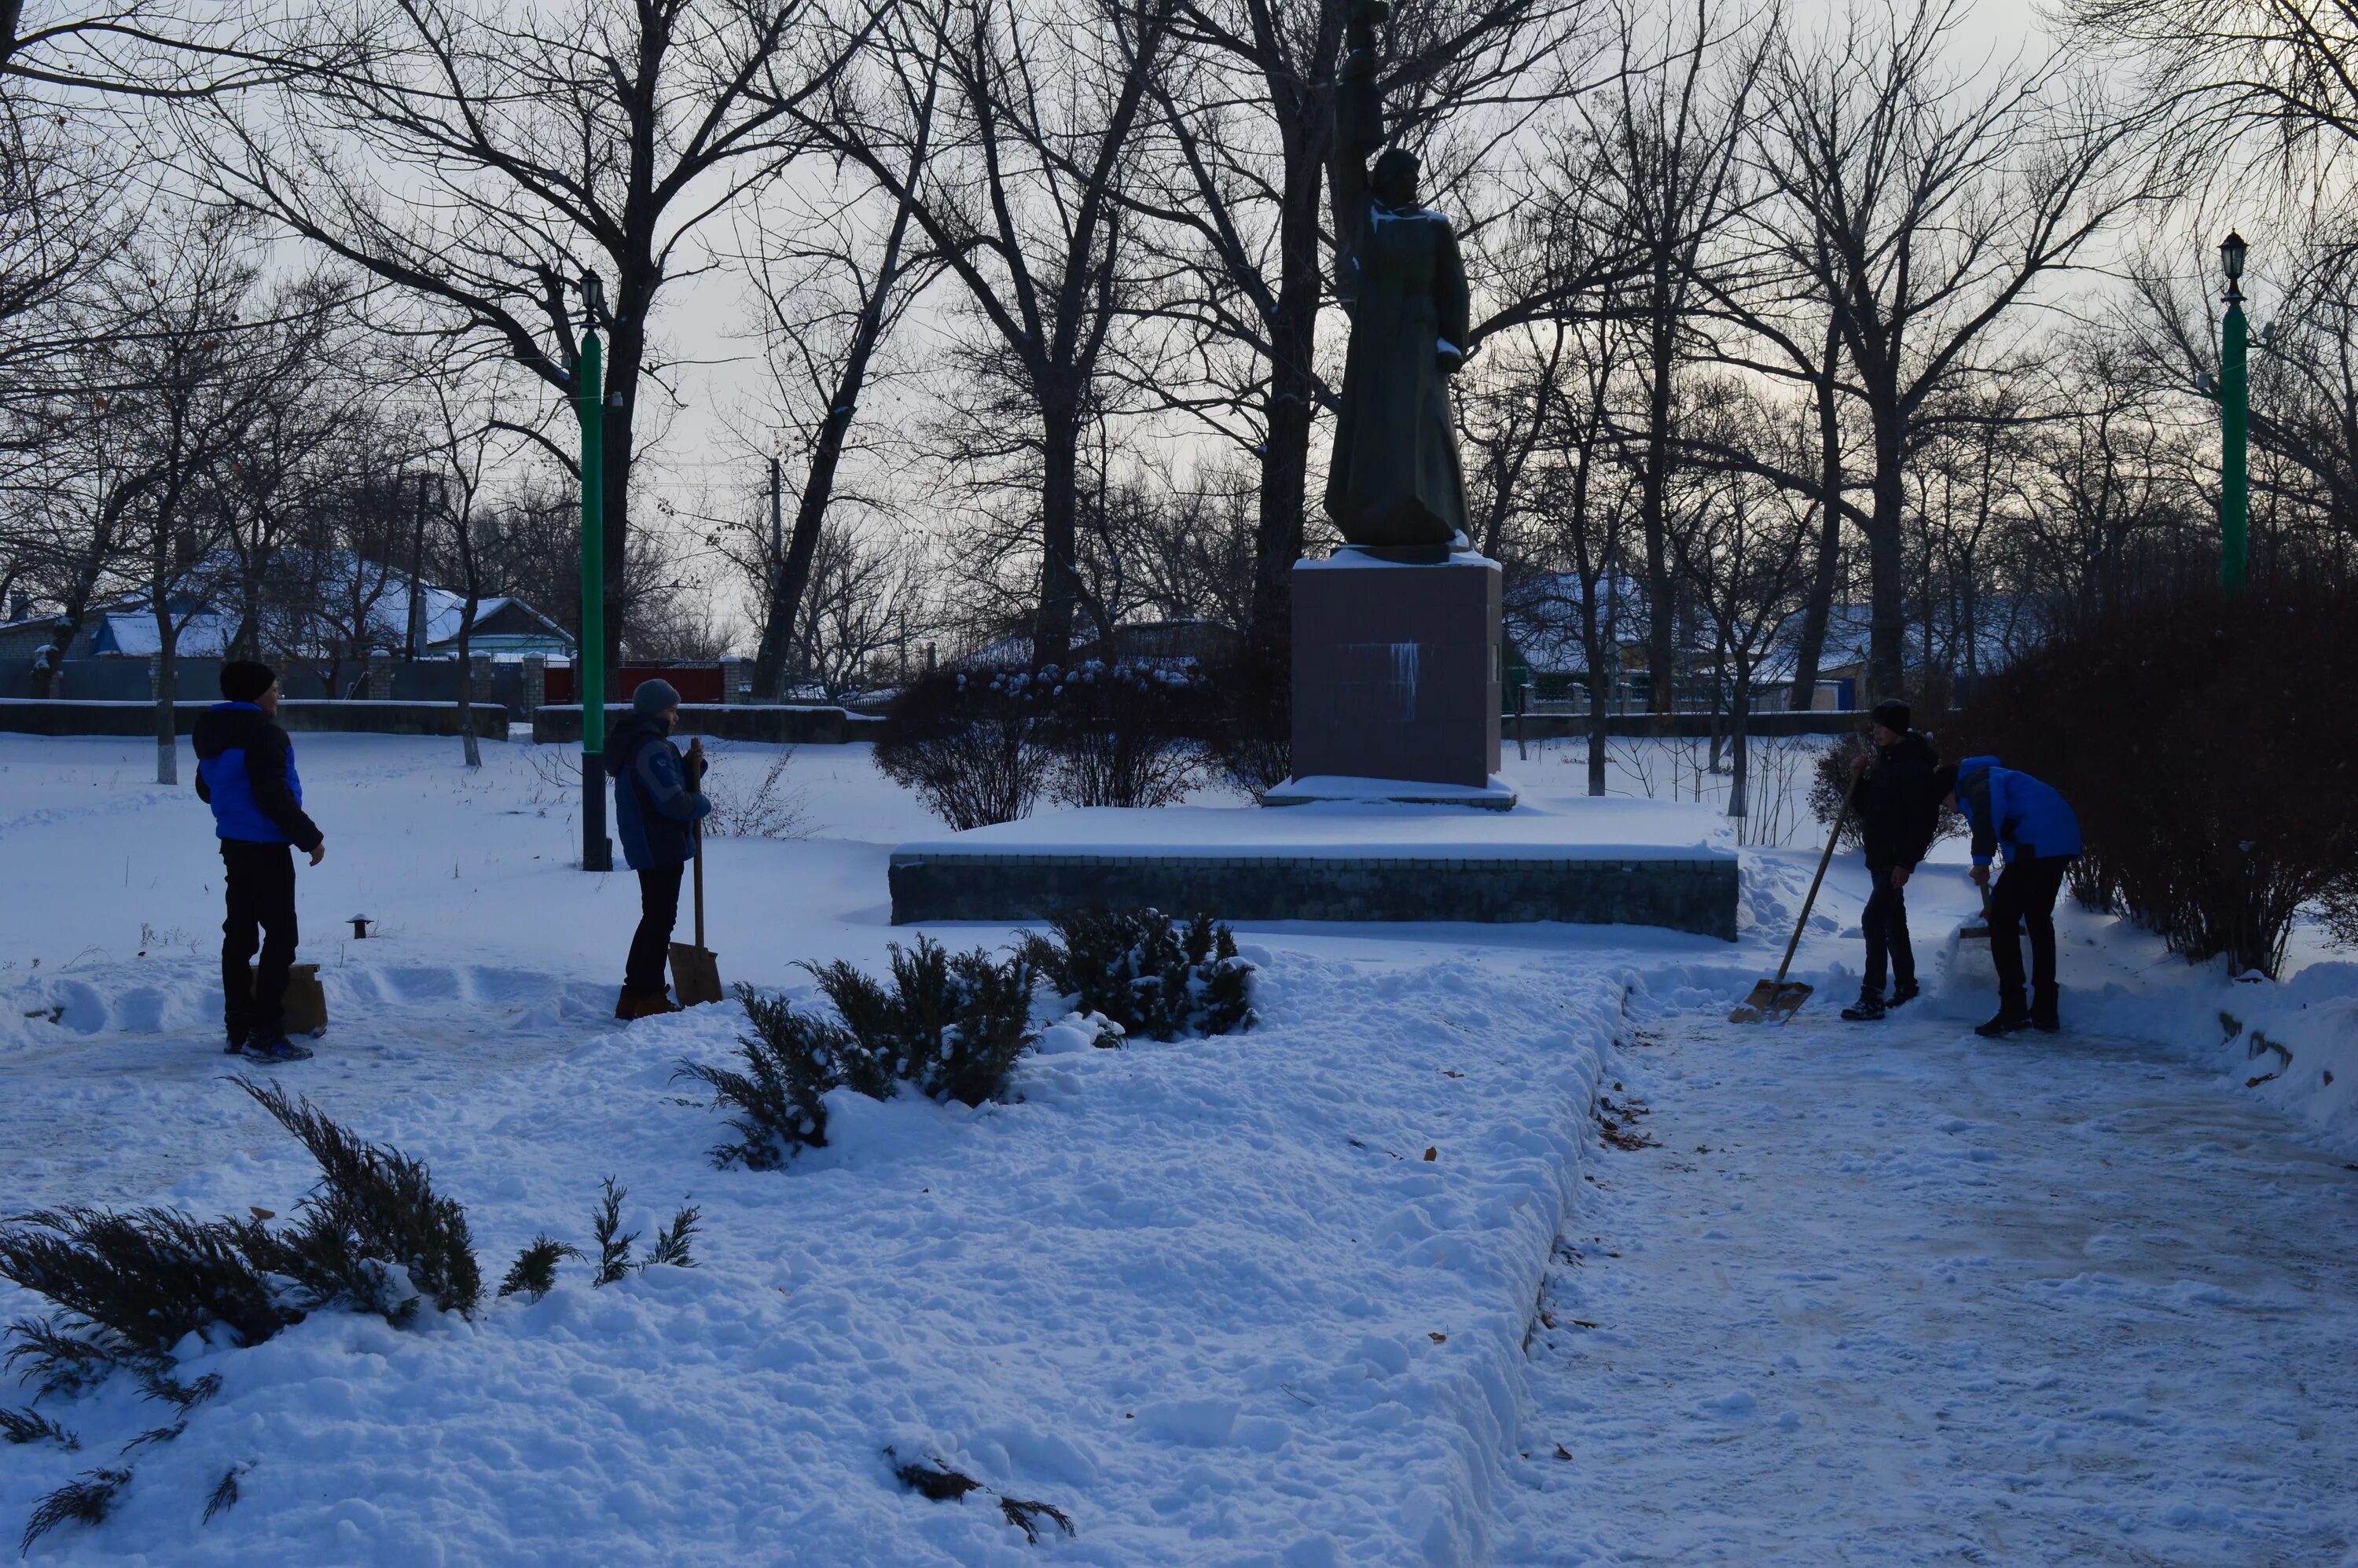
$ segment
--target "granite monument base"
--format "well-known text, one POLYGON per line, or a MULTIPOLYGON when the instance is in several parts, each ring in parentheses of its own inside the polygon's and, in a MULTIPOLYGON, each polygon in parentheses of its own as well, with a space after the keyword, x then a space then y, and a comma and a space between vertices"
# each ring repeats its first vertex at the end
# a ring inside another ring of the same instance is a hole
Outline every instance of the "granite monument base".
POLYGON ((1487 794, 1500 765, 1500 568, 1472 552, 1388 551, 1345 546, 1325 560, 1300 562, 1293 570, 1293 770, 1297 784, 1318 779, 1386 780, 1487 794))

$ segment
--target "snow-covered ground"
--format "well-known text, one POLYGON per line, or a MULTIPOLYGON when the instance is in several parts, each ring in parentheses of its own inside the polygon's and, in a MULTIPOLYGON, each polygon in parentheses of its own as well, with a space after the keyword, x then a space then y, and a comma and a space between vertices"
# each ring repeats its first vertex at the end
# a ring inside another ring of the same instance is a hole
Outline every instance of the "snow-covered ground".
MULTIPOLYGON (((1983 1046, 1963 1030, 1989 998, 1968 984, 1881 1033, 1828 1022, 1855 979, 1859 869, 1838 860, 1795 968, 1822 995, 1794 1028, 1746 1033, 1714 1022, 1777 954, 1816 859, 1807 845, 1746 851, 1742 943, 1603 928, 1262 926, 1242 931, 1262 1022, 1244 1036, 1028 1059, 1016 1103, 977 1110, 842 1098, 826 1148, 777 1173, 717 1172, 703 1156, 723 1130, 672 1069, 725 1056, 741 1022, 732 1006, 620 1028, 607 1016, 636 901, 631 878, 582 874, 560 749, 492 744, 470 777, 450 741, 305 735, 297 752, 330 858, 300 877, 306 959, 321 962, 334 1022, 317 1060, 280 1073, 360 1133, 418 1154, 466 1209, 492 1278, 536 1231, 583 1242, 601 1177, 622 1181, 633 1229, 702 1205, 696 1270, 652 1270, 600 1291, 568 1263, 553 1295, 408 1330, 325 1314, 255 1349, 202 1354, 224 1383, 176 1440, 115 1451, 168 1414, 124 1389, 43 1403, 84 1445, 0 1448, 0 1529, 71 1476, 119 1463, 133 1473, 113 1519, 44 1537, 36 1562, 617 1563, 1312 1564, 1641 1560, 2333 1562, 2350 1509, 2342 1372, 2353 1126, 2354 969, 2314 962, 2284 987, 2193 974, 2119 923, 2066 914, 2067 1035, 1983 1046), (1660 1148, 1596 1150, 1590 1098, 1648 1100, 1660 1148), (894 1482, 886 1446, 983 1480, 963 1503, 928 1503, 894 1482), (1028 1546, 993 1494, 1054 1503, 1076 1528, 1028 1546), (235 1467, 241 1500, 200 1526, 205 1498, 235 1467)), ((204 1214, 289 1209, 313 1174, 299 1148, 229 1085, 214 1040, 219 862, 193 793, 157 789, 144 741, 0 740, 0 1208, 162 1201, 204 1214)), ((715 843, 708 914, 724 979, 806 988, 798 961, 882 963, 892 844, 940 830, 855 747, 798 750, 785 770, 810 837, 715 843)), ((1910 891, 1928 972, 1972 898, 1953 843, 1910 891)), ((1577 794, 1574 754, 1534 747, 1526 795, 1577 794)), ((750 794, 776 752, 730 747, 721 787, 750 794)), ((1009 930, 941 929, 953 946, 1003 944, 1009 930)), ((1679 752, 1627 763, 1667 781, 1679 752)), ((0 1285, 0 1319, 35 1304, 0 1285)))

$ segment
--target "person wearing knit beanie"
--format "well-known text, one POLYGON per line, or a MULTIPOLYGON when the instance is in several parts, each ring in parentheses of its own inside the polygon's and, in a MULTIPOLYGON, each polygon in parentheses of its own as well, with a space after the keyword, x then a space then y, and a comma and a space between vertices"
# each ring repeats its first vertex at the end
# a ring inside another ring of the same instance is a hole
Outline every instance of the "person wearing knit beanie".
POLYGON ((669 681, 650 677, 632 693, 631 711, 615 722, 606 742, 605 764, 614 788, 614 827, 627 864, 638 874, 643 914, 629 950, 616 1017, 627 1020, 680 1010, 666 994, 665 966, 676 921, 684 868, 694 857, 696 824, 713 808, 700 790, 704 760, 700 739, 684 755, 669 738, 677 719, 680 694, 669 681))

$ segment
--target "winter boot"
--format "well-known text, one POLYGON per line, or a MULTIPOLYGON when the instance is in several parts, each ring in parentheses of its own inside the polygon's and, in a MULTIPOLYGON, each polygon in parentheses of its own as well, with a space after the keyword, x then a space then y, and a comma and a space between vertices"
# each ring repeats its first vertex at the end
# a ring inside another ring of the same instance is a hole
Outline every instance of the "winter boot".
POLYGON ((1910 979, 1898 983, 1886 1003, 1887 1009, 1896 1009, 1916 999, 1922 993, 1917 980, 1910 979))
POLYGON ((642 991, 624 987, 618 1000, 614 1017, 625 1022, 684 1011, 662 989, 642 991))
POLYGON ((2046 1033, 2055 1033, 2061 1030, 2058 990, 2050 989, 2039 992, 2035 996, 2029 1012, 2029 1022, 2032 1028, 2046 1033))
POLYGON ((2003 996, 1997 1013, 1986 1022, 1975 1027, 1974 1033, 1985 1038, 1995 1038, 2019 1032, 2032 1026, 2032 1014, 2018 993, 2003 996))
POLYGON ((242 1024, 226 1025, 224 1054, 235 1055, 245 1054, 249 1038, 249 1029, 242 1024))
POLYGON ((251 1040, 244 1045, 242 1054, 253 1059, 268 1064, 282 1064, 311 1059, 314 1054, 313 1050, 290 1041, 281 1031, 265 1038, 251 1040))
POLYGON ((1880 989, 1876 988, 1863 988, 1857 1002, 1842 1010, 1840 1016, 1845 1021, 1855 1022, 1881 1021, 1886 1015, 1887 1005, 1880 989))

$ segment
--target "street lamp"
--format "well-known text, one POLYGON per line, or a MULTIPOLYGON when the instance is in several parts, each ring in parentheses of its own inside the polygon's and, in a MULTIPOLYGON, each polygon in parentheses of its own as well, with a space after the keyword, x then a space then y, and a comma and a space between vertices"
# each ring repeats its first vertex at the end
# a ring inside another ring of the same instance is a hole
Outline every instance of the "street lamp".
POLYGON ((577 389, 580 438, 581 526, 580 568, 582 603, 580 640, 576 657, 577 694, 581 702, 582 868, 601 872, 611 870, 611 845, 607 834, 604 778, 605 690, 603 606, 602 438, 603 431, 602 351, 597 323, 603 313, 602 282, 595 272, 585 269, 580 279, 584 319, 577 389))
POLYGON ((2247 368, 2248 331, 2240 286, 2248 246, 2239 233, 2232 232, 2218 246, 2226 280, 2219 396, 2222 409, 2221 575, 2223 595, 2233 597, 2244 589, 2247 557, 2248 498, 2248 389, 2247 368))

